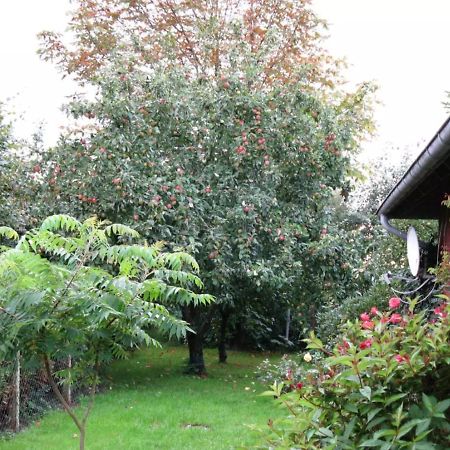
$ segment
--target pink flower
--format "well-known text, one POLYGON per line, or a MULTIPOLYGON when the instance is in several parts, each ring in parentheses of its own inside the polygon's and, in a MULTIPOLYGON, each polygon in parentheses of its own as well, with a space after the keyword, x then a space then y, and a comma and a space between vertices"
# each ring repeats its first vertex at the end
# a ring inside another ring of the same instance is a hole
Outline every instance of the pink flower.
POLYGON ((440 305, 440 306, 435 308, 434 311, 435 314, 443 318, 446 318, 448 315, 449 314, 445 311, 443 309, 445 305, 440 305))
POLYGON ((359 344, 359 348, 362 350, 366 349, 371 347, 372 343, 372 339, 367 339, 359 344))
POLYGON ((406 358, 399 354, 397 354, 394 358, 398 363, 402 363, 406 361, 406 358))
POLYGON ((395 309, 399 307, 401 303, 401 299, 397 297, 392 297, 389 301, 389 308, 391 309, 395 309))
POLYGON ((368 313, 365 312, 360 315, 360 319, 364 322, 366 321, 370 321, 370 317, 368 313))
POLYGON ((288 380, 292 380, 292 370, 290 369, 289 368, 286 374, 286 379, 288 380))
POLYGON ((371 314, 373 315, 377 315, 379 311, 378 310, 375 306, 373 306, 370 311, 371 314))
POLYGON ((364 329, 370 330, 374 328, 374 322, 373 322, 369 320, 362 322, 361 328, 362 327, 364 329))
POLYGON ((296 384, 296 389, 299 390, 303 387, 303 383, 300 382, 296 384))
POLYGON ((381 323, 385 323, 389 322, 389 318, 385 316, 384 315, 381 319, 381 323))
POLYGON ((345 340, 341 343, 343 344, 338 344, 337 347, 338 350, 341 355, 346 354, 348 349, 350 346, 350 344, 346 341, 345 340))
POLYGON ((389 322, 393 324, 397 324, 401 322, 403 318, 402 317, 400 314, 396 313, 393 313, 389 319, 389 322))

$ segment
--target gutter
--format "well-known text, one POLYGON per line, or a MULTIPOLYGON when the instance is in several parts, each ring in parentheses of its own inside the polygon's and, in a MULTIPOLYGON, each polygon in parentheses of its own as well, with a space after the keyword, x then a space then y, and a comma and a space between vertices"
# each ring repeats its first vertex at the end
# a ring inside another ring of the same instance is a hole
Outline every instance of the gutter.
POLYGON ((400 180, 394 187, 377 210, 376 214, 381 218, 382 214, 389 218, 395 218, 390 212, 401 203, 415 188, 419 184, 425 179, 442 160, 444 156, 448 153, 450 146, 450 116, 428 144, 424 150, 413 163, 400 180))
MULTIPOLYGON (((450 146, 450 116, 444 123, 422 152, 390 192, 378 209, 376 213, 379 217, 381 225, 390 233, 406 240, 406 234, 392 226, 389 222, 389 218, 395 218, 392 212, 398 205, 405 201, 411 192, 435 169, 448 153, 450 146)), ((419 243, 420 247, 425 248, 427 244, 421 241, 419 243)))

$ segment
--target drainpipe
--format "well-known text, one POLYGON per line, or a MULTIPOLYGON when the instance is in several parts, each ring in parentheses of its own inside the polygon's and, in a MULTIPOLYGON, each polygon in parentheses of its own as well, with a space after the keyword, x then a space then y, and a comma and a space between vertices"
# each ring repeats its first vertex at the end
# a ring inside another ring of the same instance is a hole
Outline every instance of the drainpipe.
POLYGON ((395 235, 406 241, 407 239, 407 233, 401 231, 391 225, 388 218, 385 214, 380 214, 379 218, 380 220, 381 225, 390 233, 395 235))
MULTIPOLYGON (((397 236, 406 241, 407 241, 407 233, 399 230, 390 224, 389 221, 388 217, 384 214, 380 214, 379 218, 380 220, 381 225, 390 233, 397 236)), ((420 248, 425 250, 429 247, 427 243, 420 240, 419 241, 419 246, 420 248)))

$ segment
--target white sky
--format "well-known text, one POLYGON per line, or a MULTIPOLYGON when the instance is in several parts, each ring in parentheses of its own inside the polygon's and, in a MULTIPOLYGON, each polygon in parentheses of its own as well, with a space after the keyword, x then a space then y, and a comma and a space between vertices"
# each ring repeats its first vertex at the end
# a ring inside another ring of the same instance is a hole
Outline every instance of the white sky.
MULTIPOLYGON (((450 89, 450 59, 448 55, 448 31, 450 27, 450 0, 313 0, 314 10, 330 24, 328 46, 335 56, 345 57, 350 65, 346 78, 353 84, 367 80, 375 80, 380 87, 378 99, 383 103, 376 108, 376 118, 378 125, 378 136, 364 148, 367 153, 385 151, 391 153, 393 147, 416 147, 416 152, 432 137, 447 116, 442 104, 445 99, 445 92, 450 89)), ((39 122, 44 121, 46 129, 45 136, 47 143, 54 144, 65 119, 59 108, 76 88, 69 80, 63 80, 51 64, 40 61, 36 54, 37 45, 36 34, 44 29, 63 31, 67 21, 66 12, 70 7, 69 0, 0 0, 0 58, 2 69, 0 73, 0 101, 13 97, 9 102, 11 108, 25 116, 16 124, 16 135, 27 136, 35 130, 39 122)))
POLYGON ((378 98, 381 103, 377 108, 375 117, 378 125, 378 135, 370 144, 365 146, 367 152, 392 152, 393 147, 403 149, 409 146, 416 153, 422 149, 425 141, 429 141, 448 116, 441 103, 446 100, 446 91, 450 91, 450 59, 448 55, 448 30, 450 30, 450 1, 446 0, 313 0, 315 11, 329 22, 329 32, 330 38, 328 44, 332 54, 345 56, 350 66, 346 76, 352 83, 364 80, 375 80, 379 87, 378 98))

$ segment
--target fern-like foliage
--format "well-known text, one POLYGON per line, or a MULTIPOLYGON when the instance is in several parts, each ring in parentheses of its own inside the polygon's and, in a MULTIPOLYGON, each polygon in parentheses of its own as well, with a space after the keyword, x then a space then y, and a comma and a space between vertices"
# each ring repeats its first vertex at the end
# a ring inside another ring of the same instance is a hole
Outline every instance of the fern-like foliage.
POLYGON ((41 225, 40 230, 58 231, 62 230, 69 231, 79 231, 83 225, 79 221, 72 217, 64 214, 58 215, 52 215, 45 219, 41 225))
POLYGON ((0 226, 0 237, 3 237, 12 240, 18 240, 19 238, 19 236, 17 232, 11 228, 6 226, 0 226))
POLYGON ((119 224, 114 224, 107 226, 104 230, 107 236, 115 235, 120 236, 128 236, 133 238, 137 238, 139 237, 139 233, 133 229, 125 225, 119 224))
POLYGON ((204 305, 215 300, 211 296, 200 292, 204 286, 198 275, 199 268, 194 258, 183 252, 165 252, 163 241, 151 245, 128 242, 139 238, 139 234, 126 225, 106 223, 92 217, 82 223, 66 214, 47 217, 39 228, 30 231, 20 238, 14 231, 5 227, 0 227, 0 236, 18 241, 15 248, 8 248, 0 254, 0 328, 2 332, 0 358, 13 358, 16 351, 20 349, 23 357, 31 359, 44 354, 51 358, 61 358, 71 354, 79 360, 79 367, 70 374, 71 379, 91 373, 96 358, 103 361, 126 357, 129 349, 144 345, 158 345, 157 341, 147 333, 150 329, 181 338, 189 329, 187 323, 172 314, 173 306, 204 305))

